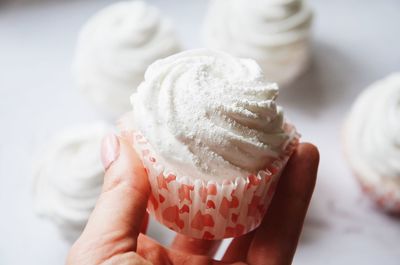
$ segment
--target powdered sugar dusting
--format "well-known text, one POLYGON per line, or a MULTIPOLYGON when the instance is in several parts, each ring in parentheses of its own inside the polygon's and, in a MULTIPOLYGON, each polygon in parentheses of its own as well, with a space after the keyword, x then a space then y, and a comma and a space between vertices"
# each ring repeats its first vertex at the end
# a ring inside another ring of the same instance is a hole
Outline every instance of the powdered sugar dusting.
POLYGON ((275 102, 278 92, 277 85, 265 81, 262 71, 255 61, 246 59, 239 59, 224 53, 207 50, 194 50, 181 53, 156 62, 149 67, 145 75, 145 80, 139 87, 137 93, 131 97, 134 108, 134 123, 136 128, 143 133, 154 148, 164 159, 164 164, 171 167, 181 175, 189 175, 204 179, 229 176, 245 176, 258 171, 271 161, 279 156, 286 145, 293 138, 295 131, 284 131, 283 111, 275 102))

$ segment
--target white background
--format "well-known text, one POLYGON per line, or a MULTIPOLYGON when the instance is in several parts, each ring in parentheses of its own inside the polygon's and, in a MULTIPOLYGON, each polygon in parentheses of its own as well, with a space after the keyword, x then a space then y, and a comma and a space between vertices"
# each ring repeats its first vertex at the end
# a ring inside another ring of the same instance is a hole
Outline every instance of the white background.
MULTIPOLYGON (((368 84, 400 68, 400 1, 315 0, 310 3, 315 11, 313 34, 313 63, 308 73, 290 88, 281 91, 280 103, 286 108, 286 112, 302 134, 304 140, 313 142, 320 148, 321 158, 319 178, 294 264, 400 264, 400 218, 390 217, 377 210, 361 193, 344 160, 341 149, 340 136, 343 119, 356 95, 368 84)), ((99 118, 77 91, 72 78, 70 67, 78 30, 87 17, 110 1, 20 1, 0 5, 0 225, 0 264, 63 264, 68 247, 51 223, 36 217, 32 212, 31 177, 30 165, 34 155, 49 138, 64 128, 94 120, 99 118)), ((207 1, 153 0, 176 24, 179 35, 187 48, 202 47, 200 29, 207 1)), ((166 242, 170 238, 158 234, 159 230, 153 225, 150 233, 166 242)))

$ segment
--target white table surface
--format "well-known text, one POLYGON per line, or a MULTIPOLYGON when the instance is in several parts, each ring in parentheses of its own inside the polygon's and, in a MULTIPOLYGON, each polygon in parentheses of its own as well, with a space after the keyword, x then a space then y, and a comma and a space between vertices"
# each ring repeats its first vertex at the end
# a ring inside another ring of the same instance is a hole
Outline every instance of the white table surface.
MULTIPOLYGON (((395 218, 381 213, 362 195, 343 158, 340 141, 340 132, 344 116, 355 97, 365 86, 389 73, 400 69, 400 1, 313 0, 311 4, 315 11, 313 46, 313 63, 309 72, 291 88, 281 91, 280 102, 305 139, 319 145, 321 156, 319 178, 294 264, 400 264, 400 218, 395 218)), ((32 211, 30 164, 35 153, 41 148, 48 138, 64 128, 94 120, 99 118, 77 91, 71 76, 70 66, 78 30, 87 17, 110 1, 20 1, 0 5, 0 203, 0 264, 63 264, 69 245, 62 240, 54 226, 50 222, 37 218, 32 211)), ((176 22, 177 30, 186 48, 201 47, 200 28, 207 1, 152 0, 176 22)), ((150 233, 165 242, 170 239, 170 235, 160 235, 160 230, 153 223, 150 233)))

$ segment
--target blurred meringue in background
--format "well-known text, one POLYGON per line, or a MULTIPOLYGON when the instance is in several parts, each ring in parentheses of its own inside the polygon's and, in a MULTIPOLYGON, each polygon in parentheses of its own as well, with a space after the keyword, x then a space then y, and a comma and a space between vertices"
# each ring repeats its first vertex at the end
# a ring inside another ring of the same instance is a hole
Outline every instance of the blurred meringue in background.
POLYGON ((349 114, 344 127, 344 146, 348 162, 364 190, 380 206, 389 212, 400 213, 400 99, 400 73, 395 73, 387 77, 372 84, 361 93, 356 100, 349 114))
POLYGON ((104 170, 100 160, 100 149, 102 138, 113 130, 110 126, 102 122, 95 122, 97 123, 88 124, 66 130, 57 136, 49 143, 40 157, 34 166, 34 205, 36 213, 49 219, 57 225, 64 238, 71 242, 75 241, 82 231, 95 204, 103 183, 104 170))
POLYGON ((73 66, 78 86, 85 96, 107 117, 115 118, 130 109, 129 97, 136 89, 142 80, 147 67, 154 61, 180 51, 180 45, 175 34, 171 21, 161 16, 159 10, 143 1, 125 1, 115 3, 101 10, 87 21, 81 30, 77 44, 75 61, 73 66))
POLYGON ((272 1, 258 0, 251 1, 243 0, 213 0, 210 4, 204 25, 204 36, 206 45, 210 48, 219 49, 240 57, 255 59, 262 67, 267 80, 283 85, 287 85, 306 70, 309 63, 310 52, 309 37, 313 13, 304 0, 276 0, 272 1))

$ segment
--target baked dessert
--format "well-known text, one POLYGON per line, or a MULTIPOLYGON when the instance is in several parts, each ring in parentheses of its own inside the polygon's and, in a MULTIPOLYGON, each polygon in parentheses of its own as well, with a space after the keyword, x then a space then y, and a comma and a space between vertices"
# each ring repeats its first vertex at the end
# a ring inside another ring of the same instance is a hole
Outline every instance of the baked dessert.
POLYGON ((171 21, 161 16, 159 10, 143 1, 124 1, 115 3, 101 10, 88 20, 81 30, 77 45, 74 63, 74 70, 78 86, 84 95, 103 113, 110 117, 114 117, 126 112, 130 109, 129 97, 136 89, 142 80, 146 68, 155 60, 179 52, 180 46, 174 31, 171 21))
POLYGON ((42 155, 38 158, 34 168, 34 206, 36 213, 52 221, 56 224, 64 238, 71 242, 75 241, 82 231, 95 205, 97 198, 100 193, 103 182, 104 170, 100 160, 100 149, 102 138, 112 130, 109 126, 101 122, 91 124, 69 129, 63 132, 53 139, 44 150, 42 155))
POLYGON ((380 206, 384 209, 390 212, 400 213, 400 73, 394 73, 385 78, 374 83, 365 89, 358 97, 354 103, 348 116, 345 123, 343 136, 345 153, 350 166, 362 187, 365 192, 380 206))
POLYGON ((208 47, 225 51, 237 56, 255 59, 260 65, 264 72, 266 79, 276 82, 280 85, 286 85, 306 70, 309 64, 310 50, 309 40, 312 17, 312 12, 308 5, 302 0, 276 0, 272 1, 258 0, 253 1, 241 0, 213 0, 210 4, 204 27, 205 42, 208 47))
POLYGON ((155 62, 147 69, 144 80, 131 98, 133 109, 132 113, 124 117, 120 123, 122 130, 133 130, 134 145, 140 156, 147 171, 152 189, 149 210, 161 223, 176 231, 196 238, 213 239, 239 236, 255 228, 259 225, 273 195, 279 176, 291 153, 298 143, 299 136, 294 127, 286 121, 281 107, 276 104, 275 100, 278 94, 278 85, 266 81, 260 68, 254 60, 236 58, 223 52, 202 49, 183 52, 155 62))

